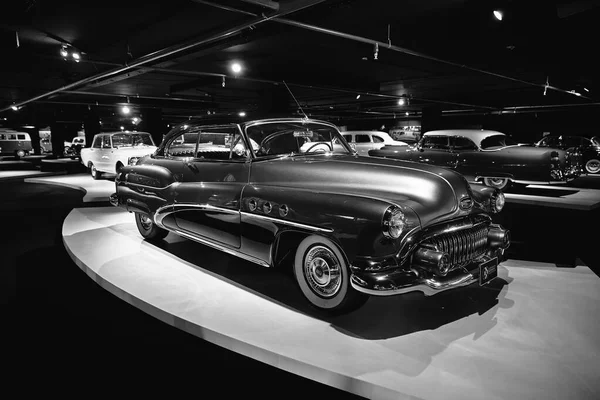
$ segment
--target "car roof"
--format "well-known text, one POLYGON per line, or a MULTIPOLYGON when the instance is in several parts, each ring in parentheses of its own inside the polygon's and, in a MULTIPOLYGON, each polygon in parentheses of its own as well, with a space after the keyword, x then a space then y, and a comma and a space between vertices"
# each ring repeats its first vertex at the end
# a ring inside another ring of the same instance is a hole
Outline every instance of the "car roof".
POLYGON ((143 131, 113 131, 109 132, 103 132, 96 134, 99 135, 105 135, 124 134, 138 134, 142 133, 146 134, 150 134, 150 133, 143 131))
POLYGON ((387 134, 386 132, 374 130, 353 130, 351 131, 343 131, 340 133, 345 134, 387 134))
POLYGON ((479 146, 482 140, 492 135, 505 135, 504 133, 496 131, 491 130, 477 129, 449 129, 445 130, 438 130, 430 131, 426 132, 423 136, 462 136, 470 139, 474 142, 479 146))

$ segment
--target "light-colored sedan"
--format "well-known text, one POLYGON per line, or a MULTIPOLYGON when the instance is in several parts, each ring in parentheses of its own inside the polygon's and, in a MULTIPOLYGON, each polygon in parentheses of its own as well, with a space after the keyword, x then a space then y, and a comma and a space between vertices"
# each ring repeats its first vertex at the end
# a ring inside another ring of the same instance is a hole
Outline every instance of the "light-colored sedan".
POLYGON ((111 173, 117 173, 123 166, 135 164, 139 158, 154 153, 157 148, 150 134, 145 132, 110 132, 95 135, 92 144, 91 148, 85 148, 81 150, 81 162, 89 169, 91 174, 94 179, 99 179, 104 172, 111 173))
POLYGON ((386 145, 403 146, 407 146, 409 143, 394 140, 388 133, 379 131, 346 131, 342 133, 347 142, 357 151, 359 155, 368 156, 368 152, 371 150, 377 150, 386 145))

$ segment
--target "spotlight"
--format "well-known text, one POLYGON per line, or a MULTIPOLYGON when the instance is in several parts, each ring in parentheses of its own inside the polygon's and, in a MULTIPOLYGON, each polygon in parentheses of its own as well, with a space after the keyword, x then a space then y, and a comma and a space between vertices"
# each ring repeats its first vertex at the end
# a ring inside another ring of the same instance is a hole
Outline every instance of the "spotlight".
POLYGON ((225 87, 226 85, 226 81, 225 76, 222 76, 222 87, 225 87))
POLYGON ((75 62, 79 62, 81 57, 80 58, 80 54, 78 52, 74 52, 73 51, 72 56, 75 61, 75 62))
POLYGON ((398 101, 398 105, 402 106, 406 104, 406 100, 404 98, 400 98, 398 101))
POLYGON ((243 111, 242 111, 237 114, 241 117, 245 117, 246 115, 247 114, 243 111))
POLYGON ((17 106, 13 105, 11 107, 12 110, 17 111, 18 111, 19 108, 17 106))
POLYGON ((137 124, 139 120, 139 119, 138 117, 134 117, 133 119, 132 117, 132 122, 135 124, 137 124))
POLYGON ((125 114, 129 114, 131 110, 130 109, 128 106, 123 106, 121 109, 122 113, 125 114))
POLYGON ((60 55, 64 58, 66 58, 68 56, 68 52, 65 46, 62 46, 60 51, 60 55))
POLYGON ((235 62, 231 64, 231 70, 236 74, 241 72, 242 71, 242 67, 240 63, 236 62, 235 62))
POLYGON ((407 116, 409 116, 409 112, 408 111, 404 114, 407 116))
POLYGON ((361 95, 359 93, 356 97, 357 100, 360 99, 361 95))
POLYGON ((589 89, 588 89, 584 87, 583 89, 587 92, 589 92, 589 89))
POLYGON ((495 10, 494 9, 493 14, 496 18, 497 20, 502 21, 503 17, 503 13, 499 10, 495 10))
POLYGON ((379 48, 378 43, 375 43, 374 48, 374 56, 373 54, 374 60, 378 60, 378 58, 379 48))
POLYGON ((188 128, 188 125, 186 124, 182 126, 184 127, 183 128, 184 130, 188 128))
POLYGON ((120 126, 121 131, 125 130, 124 129, 124 126, 120 126))

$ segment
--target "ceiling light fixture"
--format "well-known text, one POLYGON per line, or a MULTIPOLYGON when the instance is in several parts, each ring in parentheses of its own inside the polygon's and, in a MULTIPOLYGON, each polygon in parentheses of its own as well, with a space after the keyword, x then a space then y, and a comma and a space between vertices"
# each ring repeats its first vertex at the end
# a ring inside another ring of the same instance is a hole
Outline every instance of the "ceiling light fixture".
POLYGON ((493 13, 493 14, 497 20, 502 21, 503 17, 503 15, 502 11, 498 10, 494 10, 493 13))
POLYGON ((120 126, 120 128, 123 132, 124 129, 124 126, 120 126))
POLYGON ((375 42, 374 49, 374 60, 378 60, 379 47, 377 42, 376 44, 375 42))
POLYGON ((589 89, 588 89, 584 87, 583 89, 587 92, 589 92, 589 89))
POLYGON ((357 100, 360 99, 361 95, 359 93, 356 97, 357 100))
POLYGON ((133 117, 132 120, 133 123, 136 124, 138 123, 139 119, 138 117, 133 117))
POLYGON ((404 98, 400 98, 398 101, 398 105, 402 106, 406 104, 406 100, 404 98))
POLYGON ((226 80, 225 76, 222 76, 222 87, 225 87, 226 85, 226 80))
POLYGON ((74 52, 71 54, 73 58, 76 61, 74 62, 79 62, 81 57, 79 53, 78 52, 74 52))
POLYGON ((122 113, 127 115, 128 114, 132 111, 131 110, 128 106, 123 106, 121 109, 122 113))
POLYGON ((242 67, 240 63, 238 62, 233 62, 230 67, 232 71, 236 74, 240 73, 242 71, 242 67))
POLYGON ((245 117, 246 115, 247 114, 243 111, 242 111, 237 114, 241 117, 245 117))
POLYGON ((64 58, 66 59, 68 55, 68 52, 66 46, 63 45, 60 50, 60 55, 64 58))
POLYGON ((11 108, 12 110, 17 111, 18 111, 19 108, 15 105, 12 105, 11 108))
POLYGON ((408 110, 405 114, 407 117, 409 114, 408 110))

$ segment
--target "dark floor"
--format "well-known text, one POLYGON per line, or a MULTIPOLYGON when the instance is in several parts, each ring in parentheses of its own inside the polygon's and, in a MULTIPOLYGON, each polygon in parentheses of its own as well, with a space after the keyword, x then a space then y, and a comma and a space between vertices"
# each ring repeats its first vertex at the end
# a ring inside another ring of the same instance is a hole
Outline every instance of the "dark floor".
MULTIPOLYGON (((75 207, 82 207, 82 192, 57 186, 16 182, 0 182, 0 216, 4 227, 1 238, 2 264, 1 270, 3 319, 11 337, 8 354, 14 358, 14 364, 3 357, 5 365, 17 365, 19 371, 26 373, 29 383, 27 389, 47 393, 81 393, 79 388, 95 393, 104 392, 115 394, 125 391, 138 395, 187 392, 194 396, 214 398, 241 396, 279 399, 284 397, 350 399, 359 397, 297 376, 221 348, 163 323, 114 296, 100 287, 72 262, 62 243, 61 229, 64 218, 75 207)), ((598 236, 594 233, 600 221, 600 209, 593 212, 573 211, 509 204, 495 219, 513 232, 513 243, 508 252, 509 258, 558 263, 564 267, 572 267, 578 258, 591 267, 600 277, 598 257, 598 236)))

